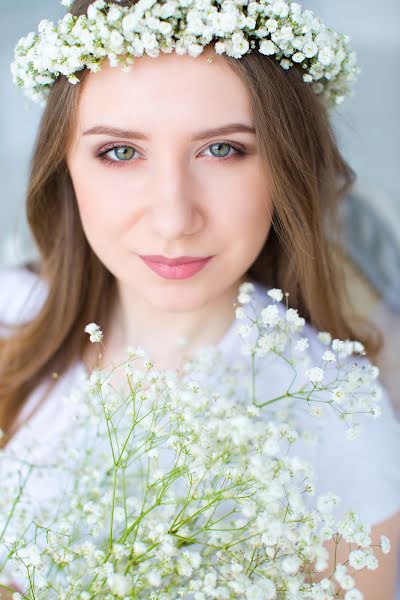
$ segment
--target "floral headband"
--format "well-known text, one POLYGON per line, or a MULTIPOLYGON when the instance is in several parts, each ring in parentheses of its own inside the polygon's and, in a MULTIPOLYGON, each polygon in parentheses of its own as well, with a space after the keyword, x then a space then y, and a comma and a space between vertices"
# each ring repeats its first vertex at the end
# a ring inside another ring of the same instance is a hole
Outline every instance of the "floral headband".
MULTIPOLYGON (((175 48, 176 53, 197 57, 214 38, 216 53, 238 58, 254 49, 265 55, 274 55, 283 69, 290 69, 296 62, 304 69, 303 78, 329 109, 341 103, 351 92, 351 85, 360 73, 355 53, 349 46, 349 37, 326 27, 320 18, 290 0, 141 0, 128 6, 96 0, 88 8, 86 15, 75 16, 68 12, 57 24, 45 19, 38 24, 38 33, 32 32, 20 39, 15 49, 11 71, 14 83, 32 100, 44 105, 53 84, 60 75, 66 75, 71 85, 80 82, 75 73, 87 67, 93 72, 99 71, 104 58, 108 57, 111 66, 120 66, 122 70, 129 71, 136 57, 146 54, 156 58, 160 52, 169 53, 175 48)), ((62 0, 62 4, 68 8, 73 4, 72 0, 62 0)))

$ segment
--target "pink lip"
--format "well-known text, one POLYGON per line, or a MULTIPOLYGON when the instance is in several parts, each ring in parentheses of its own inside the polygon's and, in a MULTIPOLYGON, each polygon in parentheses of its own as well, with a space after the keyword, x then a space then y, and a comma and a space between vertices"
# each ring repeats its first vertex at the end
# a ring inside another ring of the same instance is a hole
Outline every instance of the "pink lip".
POLYGON ((163 263, 168 265, 173 266, 204 260, 210 257, 205 257, 183 256, 175 258, 170 258, 159 255, 141 255, 141 258, 152 261, 152 262, 163 263))
POLYGON ((178 259, 165 259, 165 257, 153 256, 149 257, 143 256, 139 257, 155 272, 166 279, 185 279, 191 277, 203 269, 213 256, 197 259, 194 257, 181 257, 178 259), (176 264, 167 264, 172 262, 176 264))

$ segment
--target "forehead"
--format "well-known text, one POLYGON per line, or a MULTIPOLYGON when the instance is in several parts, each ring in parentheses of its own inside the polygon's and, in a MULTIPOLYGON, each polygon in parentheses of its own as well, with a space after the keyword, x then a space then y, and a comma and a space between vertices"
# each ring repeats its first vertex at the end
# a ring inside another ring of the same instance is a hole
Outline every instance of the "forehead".
POLYGON ((215 126, 231 120, 246 118, 251 121, 251 107, 247 89, 239 76, 222 56, 216 54, 213 48, 206 48, 200 56, 179 55, 174 51, 169 54, 161 54, 156 58, 145 56, 136 58, 130 72, 123 72, 120 67, 110 67, 107 59, 103 62, 101 70, 97 73, 89 73, 85 80, 79 102, 79 121, 81 129, 100 123, 123 126, 131 123, 155 130, 162 126, 164 130, 169 126, 198 130, 197 121, 201 121, 201 125, 215 126))

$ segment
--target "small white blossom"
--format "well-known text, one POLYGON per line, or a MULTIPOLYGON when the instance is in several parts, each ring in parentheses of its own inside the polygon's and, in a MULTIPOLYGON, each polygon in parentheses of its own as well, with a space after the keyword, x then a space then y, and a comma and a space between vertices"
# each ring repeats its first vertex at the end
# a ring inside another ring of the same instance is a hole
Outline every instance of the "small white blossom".
POLYGON ((347 397, 347 395, 344 389, 340 387, 338 387, 333 391, 332 396, 333 401, 338 404, 343 404, 347 397))
POLYGON ((374 570, 378 568, 379 563, 377 558, 371 553, 367 555, 366 561, 366 565, 367 569, 372 570, 374 570))
POLYGON ((262 40, 260 43, 259 50, 262 54, 269 55, 273 55, 277 53, 278 51, 278 47, 270 40, 262 40))
POLYGON ((306 378, 310 380, 313 383, 317 383, 322 381, 324 376, 324 372, 321 368, 317 367, 314 367, 310 369, 307 369, 305 374, 306 378))
POLYGON ((292 556, 293 557, 288 557, 282 560, 282 568, 285 573, 289 575, 293 575, 297 573, 301 565, 301 564, 300 560, 296 557, 292 556))
POLYGON ((318 338, 321 343, 325 345, 330 345, 332 340, 332 338, 329 332, 319 332, 317 335, 318 338))
POLYGON ((349 557, 349 563, 354 569, 359 570, 365 568, 366 564, 366 555, 364 551, 362 550, 354 550, 350 552, 349 557))
POLYGON ((275 288, 271 288, 273 289, 268 290, 267 295, 271 298, 276 302, 281 302, 283 298, 283 294, 281 289, 275 288))
POLYGON ((263 309, 261 313, 262 320, 265 326, 272 327, 276 325, 280 320, 279 310, 277 306, 275 305, 269 305, 263 309))
MULTIPOLYGON (((277 55, 282 68, 287 70, 295 63, 300 63, 305 67, 304 82, 311 83, 315 94, 323 94, 328 108, 341 103, 349 91, 359 71, 355 53, 350 49, 348 36, 341 35, 328 28, 308 10, 303 11, 300 4, 274 0, 264 7, 256 2, 244 3, 238 0, 222 5, 222 10, 215 10, 215 3, 201 0, 194 5, 190 0, 171 0, 160 5, 153 0, 143 0, 125 7, 99 0, 88 5, 87 13, 78 17, 69 13, 55 24, 45 19, 39 24, 37 37, 33 32, 20 39, 15 49, 13 62, 10 68, 14 83, 23 88, 29 98, 44 105, 47 100, 49 89, 60 74, 67 76, 70 84, 80 83, 75 73, 86 67, 95 72, 101 68, 96 60, 107 56, 112 67, 120 66, 123 71, 129 71, 135 56, 159 56, 160 52, 175 52, 196 57, 202 53, 204 46, 214 39, 216 52, 239 58, 254 48, 264 55, 277 55), (265 12, 265 22, 258 23, 257 15, 265 12), (171 17, 175 18, 173 22, 167 21, 171 17), (61 55, 69 59, 60 60, 61 55), (124 61, 117 60, 124 55, 124 61)), ((73 0, 61 0, 62 5, 70 9, 73 0)))
POLYGON ((131 592, 132 584, 132 579, 130 575, 127 576, 115 573, 113 573, 108 577, 107 582, 109 586, 112 593, 119 597, 124 597, 131 592))
POLYGON ((322 408, 319 406, 313 406, 310 408, 310 412, 311 416, 318 418, 319 418, 322 416, 323 412, 322 408))
POLYGON ((306 57, 305 56, 302 52, 297 52, 292 56, 292 60, 297 63, 300 63, 304 61, 306 57))
POLYGON ((384 535, 381 535, 380 540, 381 549, 384 554, 388 554, 390 552, 391 548, 391 543, 388 537, 384 535))
POLYGON ((249 294, 242 292, 238 294, 238 302, 241 304, 246 304, 250 303, 252 299, 250 294, 249 294))
POLYGON ((86 326, 84 331, 90 335, 90 341, 93 343, 100 342, 103 338, 103 334, 99 327, 100 326, 95 323, 91 323, 86 326))
POLYGON ((322 360, 326 361, 327 362, 335 362, 336 360, 336 358, 333 352, 329 351, 326 351, 322 356, 322 360))
POLYGON ((294 347, 295 351, 304 352, 309 346, 309 342, 308 338, 303 337, 296 341, 295 345, 294 347))
POLYGON ((362 600, 364 599, 364 595, 358 590, 357 589, 353 589, 351 590, 350 590, 345 593, 344 600, 362 600))
POLYGON ((305 320, 304 318, 299 316, 298 311, 297 309, 289 308, 286 312, 286 321, 294 326, 295 329, 299 329, 299 330, 303 328, 305 324, 305 320))

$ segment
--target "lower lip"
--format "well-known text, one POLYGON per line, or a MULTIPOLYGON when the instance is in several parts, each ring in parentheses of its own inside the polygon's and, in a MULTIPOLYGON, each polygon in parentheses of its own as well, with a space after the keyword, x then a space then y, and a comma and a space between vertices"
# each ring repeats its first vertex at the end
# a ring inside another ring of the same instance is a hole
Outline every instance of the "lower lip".
POLYGON ((205 259, 189 263, 176 265, 174 266, 163 263, 153 261, 141 257, 144 262, 155 272, 166 279, 185 279, 193 276, 204 268, 206 265, 213 257, 209 257, 205 259))

